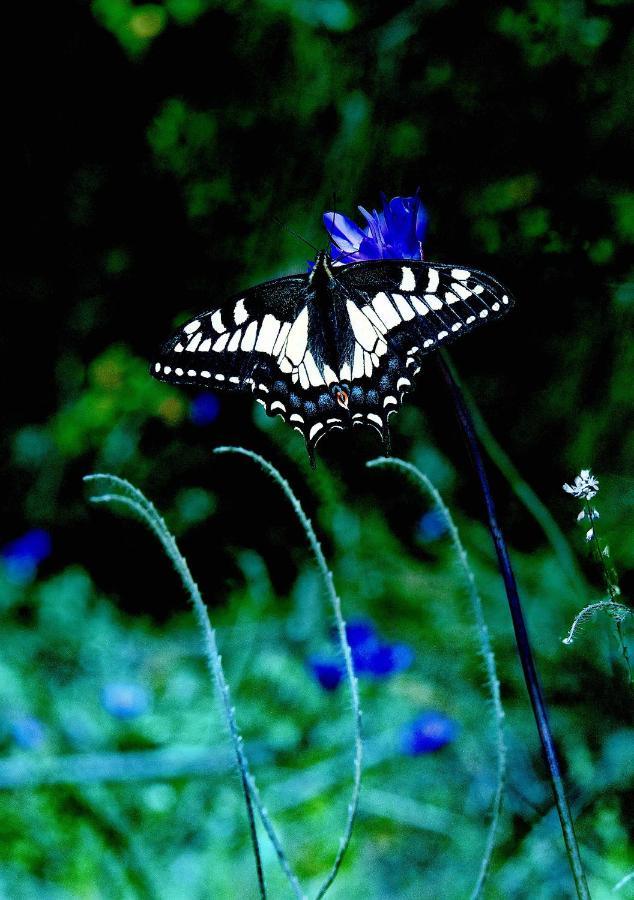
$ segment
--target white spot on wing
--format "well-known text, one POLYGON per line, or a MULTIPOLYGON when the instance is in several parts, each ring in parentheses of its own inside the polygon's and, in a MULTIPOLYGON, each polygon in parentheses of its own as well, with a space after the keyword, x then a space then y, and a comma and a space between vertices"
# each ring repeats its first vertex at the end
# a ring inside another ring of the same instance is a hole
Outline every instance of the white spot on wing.
POLYGON ((437 334, 437 340, 442 340, 446 337, 448 336, 448 332, 445 330, 442 331, 437 334))
POLYGON ((172 370, 170 366, 165 366, 164 368, 164 372, 165 374, 169 374, 172 370))
POLYGON ((383 422, 381 418, 377 414, 373 413, 368 413, 367 415, 367 419, 372 422, 376 423, 379 427, 383 428, 383 422))
POLYGON ((425 348, 427 348, 433 345, 434 343, 435 342, 431 339, 428 339, 424 341, 423 346, 425 348))
POLYGON ((273 347, 271 355, 276 356, 280 354, 281 352, 291 327, 291 323, 285 321, 281 326, 278 336, 273 347))
POLYGON ((200 326, 200 320, 194 320, 186 325, 183 330, 187 334, 191 334, 197 330, 200 326))
POLYGON ((410 320, 414 318, 415 314, 408 302, 401 294, 393 294, 392 298, 403 320, 410 320))
POLYGON ((230 333, 226 331, 225 333, 220 336, 212 346, 212 351, 219 352, 224 351, 230 337, 230 333))
POLYGON ((302 360, 306 351, 308 336, 308 305, 304 307, 292 325, 289 332, 286 347, 286 356, 293 364, 298 365, 302 360))
POLYGON ((416 282, 414 274, 411 268, 407 267, 402 267, 402 279, 399 288, 406 291, 414 291, 416 287, 416 282))
POLYGON ((497 311, 500 309, 500 305, 498 302, 494 302, 491 307, 493 311, 497 311))
POLYGON ((341 368, 340 373, 340 378, 342 381, 349 382, 352 377, 350 364, 346 362, 341 368))
POLYGON ((211 317, 210 321, 212 326, 217 333, 222 333, 226 330, 222 320, 221 314, 221 310, 217 310, 211 317))
POLYGON ((302 388, 305 390, 309 388, 310 382, 306 368, 305 364, 301 364, 298 369, 300 383, 302 388))
POLYGON ((425 294, 424 299, 431 309, 437 311, 443 308, 443 303, 435 295, 431 294, 425 294))
POLYGON ((392 328, 400 324, 401 320, 394 307, 387 296, 384 292, 379 292, 373 299, 372 304, 377 314, 388 329, 392 328))
POLYGON ((157 362, 154 367, 155 368, 155 372, 160 372, 161 368, 161 364, 157 362))
POLYGON ((266 314, 262 322, 255 347, 255 350, 272 354, 274 345, 278 335, 281 323, 271 314, 266 314))
POLYGON ((292 413, 290 417, 291 422, 295 421, 304 423, 304 419, 302 415, 298 413, 292 413))
POLYGON ((366 351, 364 351, 364 372, 367 377, 371 377, 373 368, 372 360, 370 354, 366 351))
POLYGON ((316 386, 326 385, 311 353, 308 351, 304 358, 304 365, 311 385, 316 386))
POLYGON ((430 268, 428 273, 429 277, 428 284, 426 288, 426 292, 430 293, 434 293, 437 289, 439 284, 439 274, 437 270, 430 268))
POLYGON ((183 369, 181 368, 177 368, 174 370, 176 375, 180 377, 181 376, 183 375, 183 369))
POLYGON ((461 299, 465 300, 472 296, 472 292, 463 285, 458 283, 452 283, 452 289, 461 299))
POLYGON ((451 269, 451 277, 461 281, 465 280, 469 278, 471 273, 467 270, 455 269, 451 269))
POLYGON ((191 377, 195 377, 197 373, 196 374, 196 370, 190 369, 189 369, 187 373, 188 376, 191 377))
POLYGON ((202 337, 202 332, 199 331, 191 340, 187 346, 186 350, 189 352, 194 352, 197 348, 201 341, 202 337))
POLYGON ((244 306, 244 298, 241 298, 236 304, 234 308, 234 318, 236 325, 241 325, 248 320, 249 316, 244 306))
POLYGON ((182 344, 179 341, 174 348, 175 352, 183 352, 184 348, 182 344))
POLYGON ((233 334, 227 348, 229 352, 235 352, 238 348, 242 332, 241 329, 237 329, 233 334))
POLYGON ((355 344, 355 349, 352 370, 352 379, 356 379, 362 377, 364 373, 364 351, 360 344, 355 344))
POLYGON ((198 352, 209 352, 211 348, 211 338, 207 338, 200 344, 198 348, 198 352))
POLYGON ((362 308, 361 312, 370 320, 380 334, 384 335, 387 329, 384 323, 376 313, 372 306, 367 305, 362 308))
POLYGON ((327 385, 335 383, 339 380, 336 374, 328 365, 324 365, 323 373, 323 377, 327 385))
POLYGON ((351 325, 356 339, 364 349, 371 350, 374 348, 377 338, 375 329, 369 320, 357 306, 351 300, 347 300, 347 310, 351 325))
POLYGON ((277 400, 272 403, 270 407, 270 411, 275 411, 273 410, 278 409, 282 411, 282 412, 286 412, 286 407, 281 401, 277 400))
POLYGON ((402 377, 398 379, 397 384, 397 390, 401 390, 406 386, 411 386, 411 382, 408 378, 402 377))
POLYGON ((205 378, 209 378, 211 377, 211 373, 210 372, 206 370, 202 370, 200 374, 201 374, 201 377, 205 378))
POLYGON ((452 326, 452 330, 453 332, 457 332, 461 327, 462 329, 462 323, 460 322, 458 322, 453 325, 452 326))
POLYGON ((315 434, 324 428, 323 423, 317 421, 311 428, 309 434, 309 440, 312 440, 315 434))
POLYGON ((486 318, 488 315, 488 310, 485 309, 480 311, 480 318, 486 318))
POLYGON ((383 402, 383 406, 385 407, 389 405, 397 405, 398 407, 398 402, 396 398, 394 396, 390 395, 386 396, 383 402))
POLYGON ((421 316, 426 316, 429 312, 429 308, 421 301, 419 297, 413 296, 410 297, 410 301, 414 308, 421 316))
POLYGON ((258 327, 258 322, 254 320, 248 325, 241 343, 241 350, 248 352, 253 350, 255 343, 258 327))

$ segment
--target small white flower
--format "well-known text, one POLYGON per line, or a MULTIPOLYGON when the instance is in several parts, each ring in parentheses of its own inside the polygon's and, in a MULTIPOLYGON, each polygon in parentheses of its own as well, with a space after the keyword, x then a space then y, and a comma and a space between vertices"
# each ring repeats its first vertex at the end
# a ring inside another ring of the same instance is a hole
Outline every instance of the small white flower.
POLYGON ((585 517, 585 510, 582 509, 579 513, 577 517, 577 521, 582 521, 585 517))
POLYGON ((593 498, 599 491, 599 483, 597 478, 591 474, 590 469, 584 469, 576 477, 572 485, 568 484, 563 484, 563 490, 572 495, 578 499, 589 500, 593 498))
POLYGON ((587 542, 591 541, 594 535, 594 529, 590 528, 586 533, 585 537, 587 542))

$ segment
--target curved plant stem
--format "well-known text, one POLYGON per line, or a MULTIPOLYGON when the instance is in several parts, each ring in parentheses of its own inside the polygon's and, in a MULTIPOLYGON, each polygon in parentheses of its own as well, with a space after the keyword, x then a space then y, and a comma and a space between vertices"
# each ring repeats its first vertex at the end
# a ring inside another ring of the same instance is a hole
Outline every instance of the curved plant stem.
POLYGON ((525 681, 529 694, 559 816, 568 858, 578 897, 584 900, 590 896, 575 834, 573 822, 566 794, 548 718, 547 710, 540 686, 516 583, 504 537, 498 521, 494 502, 472 420, 459 388, 452 376, 443 354, 436 354, 442 375, 453 399, 457 416, 464 435, 484 499, 490 529, 506 591, 525 681))
POLYGON ((335 618, 339 642, 343 654, 350 694, 354 723, 354 741, 353 788, 345 827, 333 865, 317 893, 315 900, 322 898, 334 881, 350 841, 359 800, 363 751, 361 733, 361 712, 357 678, 354 673, 352 657, 346 634, 345 624, 342 614, 340 600, 335 589, 332 574, 329 569, 311 522, 304 512, 288 483, 273 466, 257 454, 239 447, 218 447, 214 453, 233 453, 245 456, 260 466, 280 487, 292 506, 304 530, 322 576, 326 593, 332 606, 335 618))
POLYGON ((476 433, 488 456, 508 482, 515 494, 539 524, 550 543, 558 559, 562 569, 567 575, 571 587, 578 595, 585 591, 585 582, 567 539, 547 507, 523 477, 505 451, 497 441, 470 394, 463 385, 450 359, 445 356, 445 362, 462 394, 475 428, 476 433))
POLYGON ((477 879, 471 894, 471 900, 475 900, 481 896, 492 858, 501 808, 506 776, 506 747, 504 735, 504 712, 501 701, 499 681, 488 629, 484 616, 481 600, 476 587, 475 578, 457 528, 450 512, 436 488, 426 475, 413 465, 398 458, 379 458, 368 462, 368 467, 372 468, 385 466, 398 469, 414 481, 418 488, 429 495, 446 522, 454 548, 464 575, 476 622, 476 628, 482 656, 484 660, 488 686, 493 706, 496 729, 497 781, 492 807, 491 821, 477 879))
POLYGON ((265 900, 266 891, 251 796, 248 766, 230 697, 229 688, 225 678, 220 655, 218 651, 215 634, 199 589, 191 574, 187 562, 180 552, 174 538, 156 509, 139 490, 123 479, 105 474, 97 474, 84 477, 85 482, 100 482, 121 489, 125 493, 105 493, 91 497, 91 502, 117 504, 132 510, 141 517, 158 539, 185 587, 193 606, 198 623, 205 638, 205 647, 208 664, 221 698, 239 772, 245 801, 255 861, 260 897, 265 900))

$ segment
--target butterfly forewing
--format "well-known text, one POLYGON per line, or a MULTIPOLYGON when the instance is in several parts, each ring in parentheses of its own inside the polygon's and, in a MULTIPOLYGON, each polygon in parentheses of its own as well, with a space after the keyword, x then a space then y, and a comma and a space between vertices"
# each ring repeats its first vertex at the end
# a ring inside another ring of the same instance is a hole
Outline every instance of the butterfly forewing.
POLYGON ((396 336, 412 338, 413 343, 404 350, 419 358, 469 331, 506 312, 513 302, 507 291, 492 277, 484 273, 453 265, 411 261, 382 260, 355 264, 343 267, 339 277, 342 285, 348 289, 363 315, 381 329, 389 346, 396 336))

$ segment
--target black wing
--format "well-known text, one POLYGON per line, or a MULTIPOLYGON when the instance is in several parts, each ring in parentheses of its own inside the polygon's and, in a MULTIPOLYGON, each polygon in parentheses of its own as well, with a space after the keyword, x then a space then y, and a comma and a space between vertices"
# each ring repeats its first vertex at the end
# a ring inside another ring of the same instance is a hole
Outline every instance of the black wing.
POLYGON ((405 260, 377 260, 335 267, 335 275, 344 295, 356 344, 350 354, 350 398, 353 424, 373 424, 384 440, 388 440, 387 418, 399 408, 405 393, 413 389, 413 378, 418 374, 424 356, 491 320, 503 315, 514 304, 510 294, 496 279, 485 273, 457 265, 405 260))
POLYGON ((220 306, 211 308, 183 325, 163 346, 149 370, 156 379, 175 384, 190 384, 222 391, 251 391, 270 416, 280 415, 305 437, 311 461, 317 441, 333 427, 346 428, 350 418, 337 404, 317 362, 321 362, 319 329, 321 321, 315 310, 308 275, 292 275, 261 284, 229 299, 220 306))

